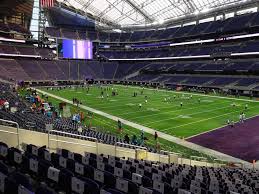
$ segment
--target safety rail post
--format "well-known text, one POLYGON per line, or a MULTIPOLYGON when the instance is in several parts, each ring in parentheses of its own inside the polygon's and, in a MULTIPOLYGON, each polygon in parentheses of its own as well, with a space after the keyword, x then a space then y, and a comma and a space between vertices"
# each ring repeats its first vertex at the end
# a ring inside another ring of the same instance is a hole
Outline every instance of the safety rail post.
POLYGON ((11 124, 15 124, 17 129, 16 133, 15 133, 17 136, 17 148, 21 147, 20 146, 19 135, 19 124, 16 122, 8 120, 0 119, 1 122, 10 123, 11 124))

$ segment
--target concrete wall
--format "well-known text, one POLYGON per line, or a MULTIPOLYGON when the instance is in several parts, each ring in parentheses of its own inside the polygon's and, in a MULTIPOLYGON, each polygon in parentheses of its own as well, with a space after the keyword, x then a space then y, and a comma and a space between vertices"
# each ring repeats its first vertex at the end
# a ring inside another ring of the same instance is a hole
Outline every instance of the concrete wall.
MULTIPOLYGON (((186 164, 191 165, 189 164, 200 166, 213 166, 213 164, 208 163, 204 162, 200 162, 188 159, 181 158, 175 155, 162 155, 155 153, 148 152, 145 150, 138 150, 132 149, 111 145, 99 143, 91 141, 83 140, 75 138, 61 136, 37 132, 23 129, 19 129, 19 145, 26 144, 33 144, 37 146, 47 146, 50 151, 56 151, 57 148, 61 148, 69 150, 72 152, 83 154, 87 152, 99 154, 110 155, 119 157, 143 159, 153 161, 157 161, 165 163, 172 163, 170 162, 181 164, 186 164)), ((18 142, 17 130, 16 128, 4 126, 0 125, 0 141, 6 143, 10 147, 18 147, 18 142)))

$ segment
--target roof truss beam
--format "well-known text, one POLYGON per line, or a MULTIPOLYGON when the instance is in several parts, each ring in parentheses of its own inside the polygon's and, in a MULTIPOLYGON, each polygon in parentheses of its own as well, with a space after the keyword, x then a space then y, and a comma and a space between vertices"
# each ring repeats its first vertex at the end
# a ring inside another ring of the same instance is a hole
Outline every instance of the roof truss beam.
POLYGON ((98 16, 98 17, 102 17, 103 16, 114 8, 114 6, 118 5, 120 2, 121 4, 121 0, 116 0, 113 4, 113 6, 109 5, 111 6, 109 6, 101 12, 98 16))
MULTIPOLYGON (((116 19, 115 22, 119 23, 119 22, 128 17, 130 17, 130 15, 131 15, 135 12, 137 11, 135 9, 131 9, 131 10, 125 13, 123 13, 125 14, 121 16, 116 19)), ((146 0, 142 5, 141 3, 141 8, 142 8, 150 4, 151 3, 152 3, 156 0, 146 0)))
POLYGON ((141 9, 135 4, 130 0, 125 0, 125 2, 127 2, 134 10, 135 8, 135 11, 142 15, 146 20, 150 22, 154 22, 154 19, 150 16, 142 9, 141 9))

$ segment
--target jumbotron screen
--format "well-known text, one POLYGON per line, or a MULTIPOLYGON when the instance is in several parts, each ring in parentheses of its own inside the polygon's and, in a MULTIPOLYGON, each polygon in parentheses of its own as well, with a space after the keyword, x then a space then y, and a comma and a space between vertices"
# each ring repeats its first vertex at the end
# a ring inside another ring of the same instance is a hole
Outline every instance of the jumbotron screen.
POLYGON ((85 40, 74 40, 64 39, 63 42, 62 48, 63 52, 63 56, 64 58, 81 59, 92 59, 93 57, 93 45, 91 41, 85 40))

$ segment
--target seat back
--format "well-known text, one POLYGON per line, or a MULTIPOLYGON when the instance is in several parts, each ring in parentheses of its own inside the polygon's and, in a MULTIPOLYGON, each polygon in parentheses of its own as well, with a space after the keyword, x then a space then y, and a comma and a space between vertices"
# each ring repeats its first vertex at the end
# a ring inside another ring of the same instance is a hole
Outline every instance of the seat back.
POLYGON ((162 183, 157 181, 153 181, 153 189, 163 194, 164 192, 164 183, 162 183))
POLYGON ((161 182, 162 180, 162 176, 158 174, 153 173, 152 176, 152 180, 155 181, 161 182))
POLYGON ((118 177, 121 177, 122 179, 123 175, 123 169, 115 167, 114 170, 114 175, 118 177))
POLYGON ((44 159, 48 161, 51 161, 51 155, 48 151, 44 150, 44 159))
POLYGON ((84 175, 84 165, 81 164, 77 162, 75 164, 75 172, 81 175, 84 175))
POLYGON ((139 184, 142 184, 142 176, 138 174, 134 173, 132 173, 132 182, 139 184))
POLYGON ((72 191, 73 191, 80 194, 82 193, 83 194, 85 189, 85 182, 75 177, 72 177, 71 184, 72 191))
POLYGON ((8 147, 3 145, 0 145, 0 156, 2 157, 6 157, 8 153, 8 147))
POLYGON ((32 145, 31 149, 31 153, 36 156, 38 156, 38 147, 37 147, 33 145, 32 145))
POLYGON ((58 183, 59 179, 59 176, 60 170, 57 169, 53 167, 49 167, 48 170, 47 178, 57 183, 58 183))
POLYGON ((86 165, 89 165, 89 158, 91 157, 82 157, 82 163, 86 165))
POLYGON ((95 169, 94 172, 94 180, 98 181, 99 182, 104 183, 104 173, 102 171, 98 170, 95 169))
POLYGON ((21 164, 22 162, 22 154, 18 152, 15 151, 14 154, 14 158, 13 158, 15 163, 17 164, 21 164))
POLYGON ((144 170, 139 168, 137 168, 136 171, 137 174, 144 176, 144 170))
POLYGON ((30 158, 29 161, 29 168, 32 172, 37 173, 38 173, 38 161, 32 158, 30 158))
POLYGON ((97 169, 102 170, 100 171, 104 171, 105 170, 105 166, 104 163, 100 162, 97 162, 97 169))
POLYGON ((118 189, 118 190, 123 192, 128 193, 128 181, 120 178, 117 178, 116 181, 116 189, 118 189))
POLYGON ((201 188, 197 187, 193 185, 190 186, 190 191, 194 194, 200 194, 201 192, 201 188))
POLYGON ((59 159, 59 165, 64 168, 67 168, 67 159, 62 156, 60 156, 59 159))

